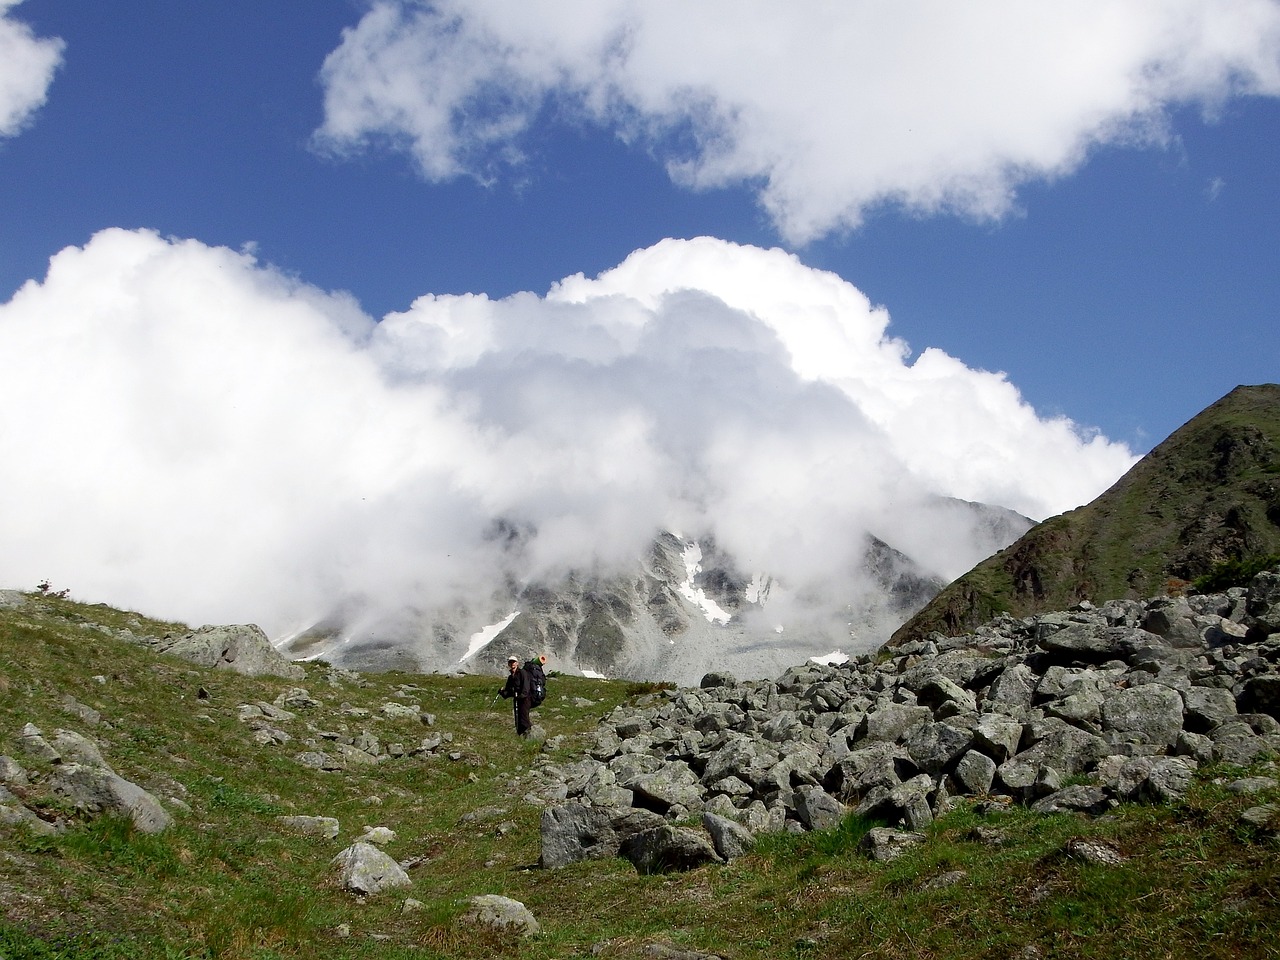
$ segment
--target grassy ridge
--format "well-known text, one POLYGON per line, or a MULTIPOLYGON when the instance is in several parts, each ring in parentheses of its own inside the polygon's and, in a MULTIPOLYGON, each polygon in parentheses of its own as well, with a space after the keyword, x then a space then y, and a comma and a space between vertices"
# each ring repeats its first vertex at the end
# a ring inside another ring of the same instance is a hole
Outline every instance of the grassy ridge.
POLYGON ((1014 543, 955 580, 895 633, 890 644, 900 644, 938 631, 951 635, 967 632, 1001 612, 1021 616, 1066 608, 1083 599, 1099 602, 1115 598, 1144 599, 1210 575, 1225 562, 1240 562, 1280 553, 1280 384, 1238 387, 1168 437, 1095 501, 1039 524, 1014 543))
MULTIPOLYGON (((598 718, 639 691, 622 683, 553 676, 549 701, 538 713, 555 749, 513 738, 506 702, 492 703, 498 678, 379 674, 331 687, 324 665, 308 664, 304 685, 323 705, 278 725, 298 738, 286 745, 260 746, 237 717, 238 704, 271 700, 295 683, 199 669, 118 639, 116 630, 159 635, 175 626, 54 597, 33 597, 22 609, 0 609, 0 752, 15 756, 17 733, 30 721, 47 733, 66 727, 96 738, 114 769, 162 797, 180 797, 190 808, 167 833, 146 837, 118 818, 79 823, 55 838, 34 837, 21 827, 0 826, 0 958, 21 958, 406 958, 639 956, 642 945, 662 942, 736 958, 937 957, 1277 957, 1277 841, 1241 831, 1237 815, 1248 804, 1205 777, 1180 808, 1127 807, 1103 821, 963 809, 934 825, 930 842, 892 865, 873 864, 855 849, 868 824, 851 817, 838 831, 763 837, 754 853, 729 865, 677 875, 641 877, 624 861, 585 863, 556 871, 537 870, 539 807, 526 801, 528 769, 545 758, 568 761, 579 755, 598 718), (294 761, 309 723, 319 730, 367 729, 385 743, 448 731, 454 758, 396 759, 336 774, 308 770, 294 761), (358 900, 336 888, 327 862, 367 826, 390 826, 399 837, 385 849, 400 862, 413 861, 413 888, 358 900), (537 915, 544 933, 521 943, 458 924, 467 895, 493 892, 522 901, 537 915), (1129 858, 1116 866, 1091 866, 1064 855, 1064 843, 1075 836, 1106 839, 1129 858), (298 837, 275 821, 285 813, 337 816, 343 832, 333 841, 298 837), (434 728, 378 716, 381 704, 409 698, 437 717, 434 728), (66 696, 101 712, 104 723, 92 726, 67 711, 66 696), (373 711, 364 721, 342 712, 343 704, 373 711), (404 911, 406 896, 423 902, 420 910, 404 911)), ((47 816, 65 812, 44 801, 47 816)))

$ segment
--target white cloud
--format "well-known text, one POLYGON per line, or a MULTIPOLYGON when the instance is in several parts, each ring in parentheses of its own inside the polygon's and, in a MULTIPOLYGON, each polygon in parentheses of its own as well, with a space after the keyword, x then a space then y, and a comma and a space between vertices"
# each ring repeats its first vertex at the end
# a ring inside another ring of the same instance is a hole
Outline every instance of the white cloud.
POLYGON ((54 256, 44 281, 29 281, 0 310, 0 501, 11 505, 0 533, 0 584, 31 587, 44 578, 77 594, 197 622, 254 620, 278 636, 355 597, 383 611, 486 597, 497 581, 635 561, 657 528, 708 532, 749 570, 766 569, 795 583, 837 579, 857 561, 864 530, 905 546, 934 569, 955 576, 978 558, 957 555, 919 505, 931 493, 998 502, 1037 516, 1083 503, 1110 484, 1134 460, 1128 450, 1060 420, 1040 420, 1001 375, 975 371, 935 350, 916 357, 887 333, 888 315, 846 282, 786 254, 709 239, 661 242, 595 279, 567 277, 544 296, 427 296, 376 324, 346 295, 321 292, 233 250, 113 228, 54 256), (514 551, 493 535, 495 517, 532 534, 514 551))
POLYGON ((859 223, 869 208, 887 201, 921 213, 948 211, 979 218, 997 218, 1011 211, 1019 184, 1069 174, 1099 145, 1162 142, 1170 136, 1168 112, 1173 105, 1196 102, 1211 112, 1232 95, 1280 95, 1280 5, 1274 0, 1088 0, 1067 4, 1026 3, 1019 0, 856 2, 707 0, 694 4, 665 0, 562 0, 534 5, 510 0, 378 0, 324 63, 325 119, 316 140, 339 153, 381 144, 409 151, 429 180, 468 175, 487 181, 523 161, 523 134, 552 116, 599 124, 654 150, 677 181, 697 189, 748 184, 785 237, 798 243, 859 223))
POLYGON ((10 18, 8 14, 22 0, 0 0, 0 137, 13 136, 20 132, 29 120, 32 113, 44 104, 54 73, 62 60, 63 40, 55 38, 36 38, 27 25, 10 18))

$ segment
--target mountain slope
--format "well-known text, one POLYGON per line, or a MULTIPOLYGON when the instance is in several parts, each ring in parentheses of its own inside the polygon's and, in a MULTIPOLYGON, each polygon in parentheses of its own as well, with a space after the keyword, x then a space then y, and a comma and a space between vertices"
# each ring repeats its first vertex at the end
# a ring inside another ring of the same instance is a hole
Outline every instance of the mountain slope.
POLYGON ((971 629, 1003 611, 1018 616, 1066 607, 1083 599, 1122 597, 1135 599, 1164 592, 1170 580, 1187 581, 1205 574, 1224 561, 1280 552, 1280 384, 1238 387, 1169 436, 1093 503, 1039 524, 1014 543, 950 584, 891 637, 892 646, 938 631, 951 634, 971 629))

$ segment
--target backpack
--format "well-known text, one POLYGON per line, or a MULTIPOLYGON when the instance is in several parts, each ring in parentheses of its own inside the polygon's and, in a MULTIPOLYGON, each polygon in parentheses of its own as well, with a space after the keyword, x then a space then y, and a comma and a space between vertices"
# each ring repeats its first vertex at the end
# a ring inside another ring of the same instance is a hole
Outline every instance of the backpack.
POLYGON ((540 658, 535 657, 530 659, 524 664, 524 669, 529 679, 530 691, 530 707, 537 707, 544 702, 546 694, 546 675, 540 658))

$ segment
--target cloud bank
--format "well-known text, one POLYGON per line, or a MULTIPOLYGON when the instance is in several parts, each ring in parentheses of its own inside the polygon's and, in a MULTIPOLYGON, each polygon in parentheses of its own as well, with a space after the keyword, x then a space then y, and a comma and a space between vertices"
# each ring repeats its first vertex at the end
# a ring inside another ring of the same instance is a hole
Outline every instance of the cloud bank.
POLYGON ((410 152, 425 178, 435 181, 466 175, 487 182, 521 166, 531 130, 552 121, 599 125, 655 153, 676 182, 695 188, 748 185, 786 239, 799 243, 858 224, 871 208, 888 202, 916 213, 952 212, 980 219, 998 218, 1013 210, 1019 184, 1071 173, 1098 145, 1163 143, 1171 137, 1169 111, 1193 103, 1211 113, 1231 96, 1280 94, 1280 3, 1270 0, 1094 0, 1065 4, 980 0, 960 4, 913 0, 891 4, 714 0, 693 4, 664 0, 568 0, 532 5, 506 0, 377 0, 324 63, 325 117, 316 142, 338 153, 385 146, 410 152))
POLYGON ((44 104, 55 72, 62 61, 63 40, 55 38, 37 38, 25 24, 10 18, 9 11, 22 0, 0 0, 0 137, 13 137, 25 127, 33 113, 44 104))
POLYGON ((386 612, 483 596, 505 577, 520 580, 634 562, 660 527, 696 536, 709 531, 745 565, 802 583, 855 563, 866 530, 908 549, 934 569, 955 576, 973 563, 921 524, 913 505, 932 493, 999 503, 1038 517, 1089 501, 1134 462, 1129 450, 1061 419, 1040 419, 1002 375, 974 370, 933 349, 916 356, 887 332, 889 316, 841 278, 808 268, 790 254, 707 239, 661 242, 596 278, 568 277, 544 294, 427 296, 376 323, 348 295, 321 291, 237 251, 113 228, 52 257, 46 278, 27 282, 0 310, 0 500, 9 505, 0 528, 0 584, 29 588, 45 578, 75 594, 198 623, 254 620, 279 637, 354 599, 386 612), (522 531, 521 549, 509 550, 510 530, 522 531))

